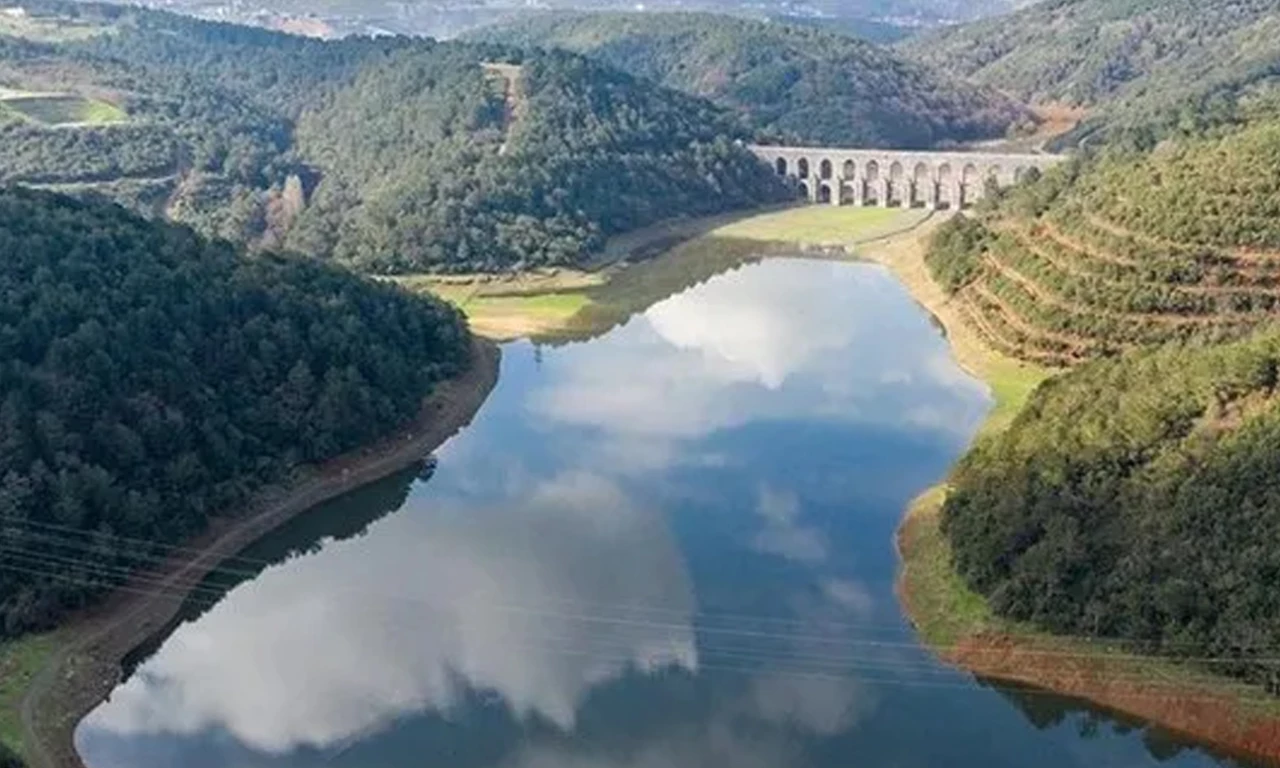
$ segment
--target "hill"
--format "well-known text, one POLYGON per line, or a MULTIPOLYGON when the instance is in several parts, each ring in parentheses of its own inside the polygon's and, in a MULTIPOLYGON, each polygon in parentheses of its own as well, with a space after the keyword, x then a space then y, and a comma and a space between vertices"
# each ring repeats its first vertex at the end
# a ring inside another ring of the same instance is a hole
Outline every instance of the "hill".
POLYGON ((582 261, 611 234, 674 215, 708 213, 782 199, 786 191, 736 140, 748 137, 729 115, 702 102, 563 53, 520 53, 493 46, 392 38, 320 41, 140 9, 38 0, 28 10, 43 23, 37 38, 0 38, 0 88, 54 98, 94 100, 115 107, 111 124, 53 125, 0 111, 0 132, 9 150, 0 157, 0 178, 77 194, 104 194, 147 214, 189 223, 205 234, 265 246, 283 244, 380 272, 494 269, 582 261), (76 26, 77 35, 54 35, 59 24, 76 26))
POLYGON ((204 240, 185 227, 147 221, 109 203, 79 201, 42 192, 0 188, 0 325, 0 531, 5 569, 0 569, 0 638, 51 625, 65 610, 84 605, 168 543, 186 539, 266 485, 285 479, 299 463, 320 462, 386 435, 417 416, 423 397, 435 383, 460 371, 466 360, 470 337, 457 310, 307 259, 269 255, 245 257, 228 243, 204 240))
POLYGON ((786 193, 763 165, 731 139, 741 137, 734 122, 709 103, 651 85, 577 56, 559 52, 529 54, 502 68, 486 62, 483 48, 442 45, 399 52, 365 71, 323 106, 302 116, 297 131, 299 151, 326 171, 311 207, 301 216, 292 244, 380 272, 508 268, 574 264, 604 245, 604 238, 676 215, 708 214, 782 199, 786 193))
POLYGON ((713 101, 735 112, 762 136, 814 145, 922 148, 952 142, 1001 136, 1026 117, 1021 107, 992 91, 965 85, 931 69, 906 62, 888 49, 821 29, 717 15, 686 13, 600 13, 596 14, 544 14, 473 32, 468 38, 517 46, 556 47, 578 52, 627 72, 713 101))
POLYGON ((1128 640, 1138 650, 1201 662, 1215 673, 1241 677, 1280 694, 1280 672, 1274 660, 1280 644, 1280 595, 1274 588, 1280 567, 1280 411, 1276 399, 1280 336, 1271 331, 1229 345, 1173 345, 1090 363, 1040 387, 1006 433, 978 444, 955 471, 943 512, 943 529, 951 541, 957 571, 1003 616, 1030 621, 1057 633, 1128 640))
POLYGON ((1137 347, 1173 341, 1211 342, 1238 338, 1278 318, 1280 306, 1280 121, 1273 120, 1210 136, 1169 143, 1150 153, 1118 153, 1052 170, 1042 178, 1000 196, 976 216, 954 220, 939 230, 926 258, 935 277, 955 295, 968 319, 994 346, 1017 357, 1055 365, 1067 365, 1137 347))
POLYGON ((1006 16, 948 28, 904 41, 897 50, 912 59, 1004 91, 1029 102, 1056 102, 1097 108, 1098 114, 1070 138, 1076 142, 1100 130, 1122 128, 1167 132, 1229 117, 1240 102, 1274 92, 1280 72, 1280 20, 1272 0, 1047 0, 1006 16))

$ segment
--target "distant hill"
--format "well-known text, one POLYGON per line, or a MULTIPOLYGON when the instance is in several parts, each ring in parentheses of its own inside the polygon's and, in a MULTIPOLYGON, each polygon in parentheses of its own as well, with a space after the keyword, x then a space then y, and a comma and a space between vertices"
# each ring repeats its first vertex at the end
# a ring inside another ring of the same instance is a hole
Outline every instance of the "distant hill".
POLYGON ((1039 180, 1003 194, 983 213, 951 222, 940 230, 927 257, 935 276, 955 294, 972 322, 995 346, 1022 358, 1066 365, 1136 347, 1178 340, 1204 342, 1239 337, 1280 317, 1280 120, 1266 120, 1223 135, 1166 143, 1153 153, 1116 153, 1091 162, 1054 169, 1039 180))
MULTIPOLYGON (((620 0, 545 0, 541 2, 443 2, 435 0, 259 0, 214 5, 204 0, 145 0, 140 4, 199 16, 215 12, 225 20, 284 29, 296 29, 322 35, 370 34, 376 32, 446 39, 475 28, 528 13, 541 13, 548 9, 591 11, 633 10, 637 3, 620 0)), ((968 20, 1011 11, 1028 0, 807 0, 803 4, 790 0, 647 0, 643 5, 647 12, 695 11, 758 16, 781 16, 786 15, 870 29, 860 23, 864 20, 890 20, 891 26, 932 24, 968 20)))
POLYGON ((1222 118, 1236 109, 1237 102, 1273 92, 1280 79, 1280 19, 1274 0, 1045 0, 1013 14, 952 27, 903 41, 897 50, 910 58, 1034 102, 1057 102, 1098 107, 1099 114, 1075 138, 1080 139, 1102 127, 1139 128, 1163 133, 1222 118))
POLYGON ((1027 116, 1017 104, 997 93, 963 84, 935 70, 907 62, 889 50, 853 38, 820 29, 709 14, 671 13, 601 13, 593 14, 544 14, 472 32, 469 39, 519 46, 556 47, 578 52, 633 74, 711 100, 738 113, 759 134, 816 145, 921 148, 945 143, 1001 136, 1027 116))
POLYGON ((394 38, 321 41, 135 8, 35 0, 22 38, 0 35, 0 180, 38 185, 71 194, 107 196, 149 214, 189 223, 205 234, 247 243, 289 246, 379 272, 474 270, 577 263, 601 246, 606 236, 674 215, 709 213, 780 200, 787 191, 737 140, 750 138, 732 115, 709 104, 565 53, 524 53, 495 46, 394 38), (55 124, 31 116, 65 114, 68 103, 100 120, 55 124), (13 93, 28 97, 23 113, 2 106, 13 93))
POLYGON ((915 28, 895 23, 848 16, 802 16, 782 14, 768 17, 772 22, 802 27, 810 27, 859 39, 872 43, 887 45, 904 40, 916 32, 915 28))

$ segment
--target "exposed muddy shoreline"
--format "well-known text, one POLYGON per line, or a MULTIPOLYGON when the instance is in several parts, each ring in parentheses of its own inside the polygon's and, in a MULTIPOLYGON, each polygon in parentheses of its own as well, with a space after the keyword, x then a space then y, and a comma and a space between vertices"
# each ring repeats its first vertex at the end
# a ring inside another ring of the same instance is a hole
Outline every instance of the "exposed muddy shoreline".
POLYGON ((184 543, 181 552, 147 577, 145 587, 131 588, 127 583, 99 607, 74 618, 58 631, 59 644, 33 679, 20 704, 26 757, 32 768, 86 768, 74 748, 74 732, 81 719, 104 700, 120 681, 123 660, 130 652, 168 630, 186 600, 186 593, 225 560, 269 532, 323 502, 359 488, 414 464, 469 424, 497 382, 500 352, 493 343, 474 339, 470 364, 464 374, 440 384, 425 401, 419 418, 408 427, 378 443, 326 462, 294 485, 262 493, 247 513, 216 521, 203 535, 184 543))
MULTIPOLYGON (((1180 671, 1175 663, 1153 658, 1126 657, 1098 642, 1059 639, 1049 634, 1006 633, 993 628, 959 632, 954 641, 938 644, 926 636, 939 596, 917 594, 931 584, 909 578, 912 567, 921 568, 923 553, 914 546, 924 533, 936 535, 938 507, 946 491, 942 488, 932 509, 917 503, 907 508, 894 542, 902 565, 896 586, 905 614, 921 632, 921 642, 945 662, 995 682, 1026 686, 1077 699, 1141 720, 1226 756, 1280 765, 1280 700, 1272 707, 1258 706, 1257 697, 1243 693, 1233 681, 1180 671), (1162 665, 1172 675, 1149 682, 1135 681, 1135 666, 1162 665)), ((990 349, 968 328, 947 295, 930 278, 922 260, 927 229, 903 236, 858 255, 888 267, 943 330, 959 366, 997 391, 1015 389, 1014 397, 997 398, 997 406, 979 434, 1000 431, 1015 417, 1034 384, 1034 375, 1025 381, 1018 381, 1018 363, 990 349)))

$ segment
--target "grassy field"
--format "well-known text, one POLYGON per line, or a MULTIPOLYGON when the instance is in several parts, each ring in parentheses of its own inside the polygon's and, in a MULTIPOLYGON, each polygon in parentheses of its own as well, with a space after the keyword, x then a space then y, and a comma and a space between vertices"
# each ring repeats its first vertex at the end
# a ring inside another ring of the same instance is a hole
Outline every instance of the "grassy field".
POLYGON ((33 41, 54 43, 82 41, 100 35, 113 33, 114 27, 109 25, 89 23, 68 18, 19 16, 0 13, 0 35, 22 38, 33 41))
POLYGON ((911 209, 817 205, 786 209, 762 214, 728 223, 711 231, 712 236, 740 238, 768 242, 782 242, 816 246, 845 246, 876 239, 910 227, 928 216, 929 212, 923 209, 911 209))
POLYGON ((0 96, 0 105, 32 121, 50 126, 67 125, 101 125, 127 121, 127 114, 118 107, 105 101, 72 94, 25 94, 21 95, 0 96))
POLYGON ((666 296, 772 250, 778 244, 843 245, 869 241, 912 227, 927 217, 927 212, 919 210, 817 206, 803 206, 668 222, 611 242, 613 262, 594 271, 550 270, 523 275, 405 276, 394 281, 413 291, 428 292, 457 304, 467 315, 475 331, 492 339, 505 340, 523 337, 548 338, 581 335, 605 329, 666 296), (661 256, 628 262, 652 248, 663 248, 661 256))
POLYGON ((551 332, 567 325, 572 318, 592 302, 584 291, 606 283, 607 273, 596 273, 573 270, 548 270, 548 271, 499 276, 485 275, 444 276, 420 275, 395 278, 394 282, 412 291, 429 293, 454 303, 467 315, 474 331, 489 338, 501 341, 551 332))
POLYGON ((51 634, 31 636, 16 641, 0 643, 0 743, 19 755, 24 754, 19 707, 19 702, 30 680, 56 645, 55 635, 51 634))

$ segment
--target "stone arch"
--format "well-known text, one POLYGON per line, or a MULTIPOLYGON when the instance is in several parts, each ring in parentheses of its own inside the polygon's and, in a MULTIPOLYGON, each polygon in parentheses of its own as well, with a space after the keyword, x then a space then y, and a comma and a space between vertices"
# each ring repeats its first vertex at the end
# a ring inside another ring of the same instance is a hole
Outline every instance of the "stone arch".
POLYGON ((821 179, 828 180, 833 178, 834 171, 833 169, 833 165, 830 159, 825 158, 821 160, 819 167, 819 173, 821 179))
POLYGON ((802 157, 797 162, 797 174, 799 178, 804 179, 809 178, 810 169, 810 165, 807 158, 802 157))
POLYGON ((782 157, 778 157, 776 160, 775 165, 776 172, 778 176, 786 176, 788 172, 788 164, 786 158, 782 157))
POLYGON ((918 162, 913 169, 912 190, 912 198, 908 205, 918 204, 924 206, 929 205, 932 201, 935 190, 930 167, 924 162, 918 162))
POLYGON ((950 163, 944 162, 939 165, 937 169, 937 194, 936 201, 938 207, 954 207, 958 204, 954 197, 953 172, 950 163))
POLYGON ((1026 174, 1026 168, 1023 166, 1016 166, 1014 172, 1014 182, 1017 183, 1021 182, 1024 178, 1026 174))
POLYGON ((880 198, 881 192, 878 188, 878 182, 880 178, 880 165, 877 160, 871 159, 866 162, 863 167, 863 177, 861 181, 864 196, 863 198, 865 203, 880 202, 880 198))
POLYGON ((855 190, 854 185, 857 183, 851 179, 851 180, 840 183, 839 188, 840 199, 839 201, 841 205, 851 205, 856 203, 855 190))
POLYGON ((801 182, 798 184, 797 191, 799 198, 804 199, 808 199, 809 195, 809 188, 807 182, 801 182))
POLYGON ((888 175, 888 184, 885 189, 886 200, 882 202, 886 205, 890 205, 896 203, 905 207, 910 205, 909 195, 903 193, 907 191, 904 184, 905 170, 901 162, 895 160, 890 164, 888 175))
POLYGON ((958 207, 964 207, 976 201, 981 195, 979 169, 972 163, 966 163, 961 172, 961 181, 957 203, 958 207))
POLYGON ((844 160, 842 171, 842 177, 845 179, 856 179, 856 163, 851 159, 844 160))
POLYGON ((819 187, 818 194, 818 203, 830 203, 832 200, 832 188, 830 184, 824 183, 819 187))

